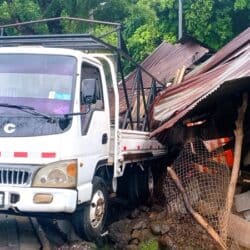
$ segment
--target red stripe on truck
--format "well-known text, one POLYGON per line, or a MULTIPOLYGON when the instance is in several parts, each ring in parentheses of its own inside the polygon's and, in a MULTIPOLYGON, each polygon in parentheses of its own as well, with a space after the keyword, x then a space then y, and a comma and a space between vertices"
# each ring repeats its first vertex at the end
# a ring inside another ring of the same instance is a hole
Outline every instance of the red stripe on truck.
POLYGON ((28 152, 14 152, 14 157, 20 158, 18 157, 23 158, 27 158, 28 156, 28 152))
POLYGON ((42 158, 55 158, 56 157, 56 153, 54 152, 42 152, 41 155, 42 158))

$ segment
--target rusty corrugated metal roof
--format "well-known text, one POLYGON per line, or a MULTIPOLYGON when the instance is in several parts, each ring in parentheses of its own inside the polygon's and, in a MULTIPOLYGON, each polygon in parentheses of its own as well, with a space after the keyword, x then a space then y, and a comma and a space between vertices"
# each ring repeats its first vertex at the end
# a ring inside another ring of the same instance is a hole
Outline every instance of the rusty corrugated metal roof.
MULTIPOLYGON (((184 65, 188 68, 207 53, 208 53, 208 49, 203 47, 193 41, 189 40, 182 44, 181 43, 175 44, 170 44, 164 41, 156 48, 154 52, 150 55, 142 62, 142 66, 149 72, 162 82, 167 83, 175 77, 176 71, 184 65)), ((131 98, 132 95, 132 87, 136 72, 134 71, 126 77, 126 86, 128 94, 131 98)), ((145 90, 146 89, 150 88, 152 81, 150 77, 143 72, 142 73, 142 77, 145 90)), ((127 109, 124 96, 120 90, 120 113, 127 109)))
POLYGON ((213 68, 222 63, 234 54, 236 54, 237 50, 238 50, 249 42, 250 38, 250 27, 249 27, 228 43, 215 54, 205 62, 196 68, 184 77, 187 79, 194 76, 212 69, 213 68))
POLYGON ((249 28, 225 46, 206 62, 200 66, 198 70, 194 73, 192 77, 187 78, 182 84, 176 86, 170 87, 156 98, 153 107, 153 121, 157 121, 162 124, 162 125, 153 131, 151 135, 154 136, 173 126, 178 121, 201 102, 221 87, 222 85, 227 83, 232 80, 250 76, 250 51, 249 44, 250 30, 249 28))

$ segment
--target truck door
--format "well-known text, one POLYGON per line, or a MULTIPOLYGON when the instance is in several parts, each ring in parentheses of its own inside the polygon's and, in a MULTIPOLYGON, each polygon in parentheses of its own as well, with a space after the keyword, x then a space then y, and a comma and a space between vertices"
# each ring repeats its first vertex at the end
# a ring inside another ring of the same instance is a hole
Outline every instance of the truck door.
MULTIPOLYGON (((83 155, 81 156, 84 167, 80 169, 78 179, 80 185, 84 183, 88 182, 92 180, 96 165, 100 162, 104 162, 108 158, 109 142, 110 128, 109 113, 109 109, 107 91, 105 77, 103 73, 101 68, 85 62, 83 62, 81 69, 81 81, 84 85, 84 80, 89 79, 95 79, 96 85, 96 96, 94 104, 87 105, 83 103, 82 98, 80 98, 80 111, 84 113, 81 117, 80 121, 81 125, 81 144, 83 155)), ((84 87, 81 87, 80 92, 84 91, 84 87)))

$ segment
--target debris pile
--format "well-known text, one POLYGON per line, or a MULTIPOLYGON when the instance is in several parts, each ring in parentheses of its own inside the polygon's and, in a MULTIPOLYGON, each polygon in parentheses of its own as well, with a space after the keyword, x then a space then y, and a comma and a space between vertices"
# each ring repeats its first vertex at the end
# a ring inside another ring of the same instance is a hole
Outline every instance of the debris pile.
POLYGON ((139 249, 143 244, 154 241, 163 249, 205 249, 217 249, 213 241, 207 234, 203 228, 191 220, 190 219, 189 215, 182 215, 170 216, 167 211, 163 206, 154 205, 153 207, 142 207, 136 210, 127 218, 114 223, 109 228, 109 238, 114 244, 114 249, 127 249, 134 250, 139 249), (192 239, 196 239, 196 241, 190 240, 192 239))

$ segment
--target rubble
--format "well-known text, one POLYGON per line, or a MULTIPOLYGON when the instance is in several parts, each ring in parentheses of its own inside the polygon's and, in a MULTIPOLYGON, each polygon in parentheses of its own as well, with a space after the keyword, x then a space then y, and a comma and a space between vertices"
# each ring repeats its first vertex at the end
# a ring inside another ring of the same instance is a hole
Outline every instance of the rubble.
POLYGON ((126 218, 122 220, 115 222, 109 226, 109 239, 114 246, 114 249, 140 249, 141 244, 145 244, 149 241, 156 240, 162 249, 183 249, 199 247, 199 249, 217 249, 213 241, 201 227, 195 223, 190 225, 185 215, 180 216, 178 215, 174 216, 168 214, 166 208, 165 210, 163 205, 161 211, 155 206, 147 208, 148 211, 141 211, 137 218, 131 219, 126 218), (181 231, 183 236, 176 238, 176 235, 181 231), (197 240, 196 241, 190 240, 190 235, 197 240), (207 244, 203 244, 205 240, 207 244))

